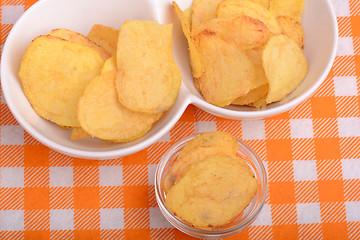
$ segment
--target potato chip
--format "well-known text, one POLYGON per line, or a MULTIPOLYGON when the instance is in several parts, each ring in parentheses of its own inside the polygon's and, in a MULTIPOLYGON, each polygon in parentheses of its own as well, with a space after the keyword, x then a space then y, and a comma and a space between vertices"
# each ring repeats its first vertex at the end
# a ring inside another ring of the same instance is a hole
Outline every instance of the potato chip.
POLYGON ((70 41, 83 44, 92 48, 99 52, 103 59, 105 60, 111 56, 110 53, 87 38, 81 34, 67 29, 61 28, 60 29, 56 29, 52 30, 47 34, 53 36, 54 36, 70 41))
POLYGON ((206 101, 217 106, 223 107, 229 105, 235 99, 248 93, 253 88, 255 79, 255 73, 253 65, 243 50, 242 50, 234 44, 225 41, 212 33, 205 32, 199 36, 199 47, 204 70, 199 80, 200 89, 206 101))
POLYGON ((110 58, 109 58, 105 61, 101 71, 101 75, 102 74, 106 72, 117 70, 116 63, 116 55, 114 55, 110 58))
POLYGON ((178 156, 176 161, 172 165, 164 179, 163 184, 164 191, 167 193, 170 188, 179 181, 179 180, 185 173, 190 165, 197 162, 202 161, 209 156, 217 154, 222 154, 231 155, 235 156, 238 149, 238 144, 235 138, 228 133, 224 132, 215 131, 204 133, 199 135, 188 143, 181 151, 178 156))
POLYGON ((282 16, 287 16, 294 19, 299 22, 301 21, 302 14, 304 6, 304 0, 270 0, 270 11, 275 17, 282 16))
POLYGON ((222 0, 195 0, 193 1, 192 10, 192 16, 191 20, 192 20, 191 24, 192 28, 200 24, 205 21, 216 17, 216 9, 218 5, 222 0))
POLYGON ((78 106, 78 118, 82 128, 92 136, 94 136, 104 140, 115 142, 127 142, 135 140, 146 134, 150 129, 153 123, 158 120, 161 114, 152 114, 140 113, 131 111, 124 107, 118 102, 117 95, 114 85, 116 77, 116 71, 109 71, 95 78, 90 82, 85 90, 84 95, 80 98, 78 106))
POLYGON ((303 29, 300 23, 289 17, 285 16, 281 16, 277 17, 277 21, 278 21, 282 30, 282 34, 286 35, 293 39, 299 46, 302 50, 304 47, 304 34, 303 29))
POLYGON ((114 28, 106 26, 99 24, 94 24, 92 28, 87 37, 89 39, 95 43, 103 48, 112 55, 116 54, 116 50, 118 35, 118 30, 114 28))
POLYGON ((237 105, 251 105, 255 102, 259 101, 260 99, 265 98, 268 92, 268 89, 269 87, 267 83, 265 84, 253 89, 250 91, 244 96, 238 98, 233 101, 232 104, 237 105))
POLYGON ((250 203, 257 192, 258 184, 256 179, 250 168, 243 159, 229 155, 213 155, 200 162, 193 163, 185 174, 168 192, 166 196, 165 203, 168 209, 175 215, 193 227, 201 229, 215 229, 224 225, 230 222, 244 210, 250 203))
POLYGON ((70 137, 71 140, 77 140, 89 137, 90 137, 92 136, 85 131, 85 130, 80 127, 74 127, 76 128, 72 128, 72 131, 70 137))
POLYGON ((280 34, 281 30, 279 25, 276 19, 269 10, 265 8, 261 5, 255 2, 247 0, 223 0, 218 6, 216 12, 216 16, 219 18, 235 18, 244 15, 257 19, 264 23, 268 28, 271 33, 276 34, 280 34))
POLYGON ((207 31, 216 33, 216 35, 222 38, 226 41, 234 43, 243 49, 249 49, 258 47, 264 45, 268 40, 270 35, 268 29, 263 22, 248 16, 243 15, 234 19, 228 19, 218 18, 212 19, 205 21, 201 24, 194 27, 192 33, 195 39, 202 32, 207 31))
POLYGON ((78 101, 89 81, 100 74, 104 61, 98 52, 92 48, 79 43, 64 40, 53 36, 48 35, 46 36, 40 36, 34 39, 27 49, 22 60, 19 74, 23 89, 26 96, 37 114, 44 118, 63 126, 79 127, 80 125, 77 119, 77 107, 78 101))
POLYGON ((125 21, 120 28, 116 59, 118 71, 116 82, 116 87, 118 94, 118 98, 121 104, 130 110, 147 113, 157 113, 166 111, 174 104, 179 92, 181 81, 181 74, 175 63, 173 56, 172 45, 172 24, 166 25, 161 25, 153 21, 142 21, 135 20, 131 21, 125 21))
POLYGON ((181 23, 182 29, 183 32, 188 42, 189 50, 190 63, 193 77, 196 78, 200 77, 202 73, 202 66, 200 58, 199 51, 192 37, 190 30, 190 25, 185 14, 183 13, 176 3, 177 2, 173 2, 173 7, 175 10, 181 23))
POLYGON ((270 1, 272 0, 250 0, 257 3, 263 6, 264 8, 269 9, 270 5, 270 1))
POLYGON ((183 11, 185 16, 186 16, 186 18, 188 22, 190 29, 191 32, 191 21, 192 23, 191 18, 192 12, 192 8, 190 8, 192 7, 188 8, 183 11))
POLYGON ((284 98, 297 87, 306 76, 308 68, 306 59, 302 51, 293 39, 284 35, 278 35, 271 38, 265 46, 262 59, 264 68, 269 84, 269 92, 265 101, 269 103, 281 100, 284 98))

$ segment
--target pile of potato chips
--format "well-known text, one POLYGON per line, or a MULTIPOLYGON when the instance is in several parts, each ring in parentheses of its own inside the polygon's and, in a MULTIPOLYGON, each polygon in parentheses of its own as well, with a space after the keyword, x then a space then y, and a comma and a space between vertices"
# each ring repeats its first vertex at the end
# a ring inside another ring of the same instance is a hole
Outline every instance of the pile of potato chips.
POLYGON ((246 105, 258 108, 262 108, 269 104, 283 99, 298 86, 305 77, 308 70, 307 62, 302 50, 304 46, 304 34, 300 22, 304 5, 304 0, 194 0, 192 7, 183 12, 174 1, 173 6, 180 20, 184 34, 188 41, 191 68, 196 89, 201 92, 206 101, 220 107, 224 107, 231 104, 236 105, 246 105))
POLYGON ((181 76, 172 55, 172 24, 166 25, 161 25, 153 21, 145 21, 133 20, 124 22, 119 30, 98 24, 94 25, 87 37, 75 32, 65 29, 54 29, 47 34, 35 38, 27 49, 23 57, 19 74, 25 95, 38 115, 55 123, 65 129, 72 128, 71 139, 78 139, 91 136, 104 140, 114 142, 126 142, 135 140, 146 134, 152 126, 175 102, 179 92, 181 81, 181 76))

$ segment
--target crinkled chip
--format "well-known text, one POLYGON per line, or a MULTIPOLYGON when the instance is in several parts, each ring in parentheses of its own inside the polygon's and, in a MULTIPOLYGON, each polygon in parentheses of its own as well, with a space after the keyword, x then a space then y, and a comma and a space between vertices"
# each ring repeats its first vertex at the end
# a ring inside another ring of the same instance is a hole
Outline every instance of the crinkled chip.
POLYGON ((61 29, 54 29, 49 32, 48 35, 55 36, 63 39, 66 40, 83 44, 92 48, 99 52, 103 59, 105 60, 111 56, 111 54, 103 48, 98 45, 87 38, 81 34, 64 28, 59 28, 61 29))
POLYGON ((116 64, 116 55, 114 55, 110 58, 109 58, 105 61, 101 71, 101 75, 102 74, 106 72, 113 71, 117 69, 116 64))
POLYGON ((269 10, 264 7, 258 3, 252 1, 246 0, 224 0, 217 6, 216 14, 218 18, 235 18, 244 15, 257 19, 263 22, 268 28, 271 33, 276 34, 280 34, 281 30, 279 25, 276 19, 269 10))
POLYGON ((81 97, 87 84, 95 77, 100 74, 104 61, 98 52, 92 48, 76 42, 66 40, 53 36, 40 36, 34 39, 27 49, 22 60, 19 75, 25 95, 38 115, 44 118, 63 126, 79 127, 80 125, 77 119, 77 106, 79 98, 81 97))
POLYGON ((304 6, 304 0, 271 0, 270 3, 270 11, 275 17, 282 16, 287 16, 292 18, 296 20, 296 21, 300 21, 301 19, 304 6))
POLYGON ((301 24, 295 20, 289 17, 285 16, 278 16, 277 19, 280 25, 283 34, 288 36, 294 40, 299 46, 302 50, 304 47, 304 34, 303 29, 301 24))
POLYGON ((255 79, 255 73, 253 65, 243 50, 236 46, 235 44, 227 42, 212 33, 205 32, 199 36, 199 47, 201 56, 201 60, 203 64, 203 73, 199 79, 199 85, 202 93, 206 101, 217 106, 223 107, 229 105, 232 101, 241 96, 245 95, 253 88, 255 79))
POLYGON ((115 142, 127 142, 135 140, 146 134, 150 129, 153 123, 158 120, 161 114, 152 114, 133 112, 124 107, 118 102, 117 95, 114 85, 116 76, 116 71, 109 71, 95 78, 90 82, 85 90, 84 95, 80 98, 78 108, 78 118, 82 128, 92 136, 105 140, 115 142))
POLYGON ((193 32, 192 33, 195 39, 201 33, 205 31, 214 32, 218 36, 229 42, 233 42, 234 43, 243 49, 249 49, 258 47, 264 45, 268 41, 270 34, 268 29, 264 23, 258 20, 248 16, 243 15, 234 19, 224 18, 216 18, 205 21, 199 25, 193 28, 193 32))
POLYGON ((278 35, 271 38, 265 46, 262 56, 265 73, 269 83, 269 91, 266 100, 267 103, 278 101, 284 98, 297 87, 306 76, 308 68, 306 59, 302 51, 293 39, 284 35, 278 35))
POLYGON ((175 10, 181 23, 182 29, 183 32, 188 42, 189 50, 190 63, 193 77, 196 78, 200 77, 202 73, 202 66, 200 58, 199 51, 192 37, 190 30, 190 25, 187 17, 182 11, 176 3, 177 2, 173 2, 173 7, 175 10))
POLYGON ((194 27, 200 24, 205 21, 216 17, 216 9, 218 5, 222 0, 193 0, 192 11, 191 26, 194 27))
POLYGON ((92 28, 87 37, 89 39, 95 43, 103 48, 112 55, 116 54, 116 49, 118 37, 118 30, 114 28, 106 26, 99 24, 94 24, 92 28))
POLYGON ((116 81, 116 87, 120 103, 127 108, 133 111, 137 111, 147 113, 157 113, 166 111, 174 104, 179 92, 181 81, 181 74, 175 63, 173 56, 172 45, 172 24, 165 25, 161 25, 153 21, 144 21, 135 20, 131 21, 125 21, 120 28, 117 49, 117 57, 116 59, 118 71, 116 81))
POLYGON ((72 128, 72 131, 70 137, 71 140, 77 140, 85 138, 92 136, 85 131, 85 130, 80 127, 74 127, 76 128, 72 128))
POLYGON ((191 141, 182 149, 177 158, 177 159, 169 170, 167 174, 164 179, 163 184, 164 191, 167 193, 171 187, 179 181, 183 176, 191 164, 201 161, 212 155, 218 154, 222 154, 231 155, 235 156, 238 149, 238 145, 236 139, 228 133, 224 132, 214 131, 216 132, 210 132, 204 133, 199 135, 191 141))
POLYGON ((165 203, 168 209, 175 215, 189 224, 196 228, 203 229, 215 229, 230 222, 244 210, 249 205, 256 193, 257 189, 257 181, 250 168, 243 159, 229 155, 213 155, 200 162, 193 163, 185 174, 168 192, 166 196, 165 203))
POLYGON ((247 105, 254 106, 254 103, 266 97, 268 92, 268 81, 265 74, 262 61, 263 47, 259 48, 249 49, 245 51, 251 62, 253 63, 255 71, 255 83, 253 89, 252 89, 244 96, 238 98, 233 101, 232 104, 237 105, 247 105))
POLYGON ((238 98, 233 101, 232 104, 237 105, 252 105, 256 102, 267 96, 268 90, 269 87, 267 83, 251 90, 249 93, 244 96, 238 98))

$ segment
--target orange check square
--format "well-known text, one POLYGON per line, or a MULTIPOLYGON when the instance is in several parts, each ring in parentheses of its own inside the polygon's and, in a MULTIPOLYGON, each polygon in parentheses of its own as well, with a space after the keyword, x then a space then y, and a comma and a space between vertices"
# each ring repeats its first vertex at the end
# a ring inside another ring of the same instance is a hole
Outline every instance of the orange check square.
POLYGON ((144 165, 148 164, 147 159, 147 153, 146 149, 131 155, 123 157, 123 164, 126 165, 144 165))
POLYGON ((90 239, 92 240, 96 240, 100 239, 100 230, 74 230, 75 236, 74 236, 76 240, 86 240, 90 239))
POLYGON ((316 138, 315 140, 314 138, 315 148, 315 153, 316 159, 320 160, 325 159, 340 159, 340 143, 338 138, 316 138))
POLYGON ((46 187, 39 187, 35 188, 24 188, 24 203, 25 209, 29 210, 44 209, 48 209, 50 200, 49 199, 50 193, 50 189, 46 187))
POLYGON ((26 230, 28 231, 24 231, 24 239, 29 240, 46 240, 50 239, 50 230, 34 230, 30 231, 26 230))
POLYGON ((33 5, 33 4, 37 2, 39 0, 25 0, 25 10, 26 10, 33 5))
POLYGON ((195 107, 193 105, 189 105, 186 109, 185 111, 178 121, 181 122, 194 122, 195 120, 195 107))
POLYGON ((145 240, 150 239, 150 229, 125 229, 125 239, 134 240, 139 240, 137 239, 145 240))
POLYGON ((124 206, 126 208, 142 208, 149 207, 149 195, 148 186, 145 186, 141 185, 139 186, 123 186, 124 206))
POLYGON ((292 160, 292 153, 291 140, 289 139, 269 139, 267 140, 266 141, 267 153, 268 161, 287 161, 292 160))
POLYGON ((360 36, 360 16, 351 16, 351 24, 353 36, 360 36))
POLYGON ((343 239, 348 239, 346 223, 343 223, 338 222, 334 223, 322 223, 323 234, 324 240, 343 239))
POLYGON ((333 202, 344 201, 344 197, 343 182, 340 180, 319 180, 318 184, 319 190, 319 194, 320 202, 333 202))
POLYGON ((270 200, 271 204, 282 204, 295 203, 295 199, 294 182, 270 182, 269 184, 270 200))
POLYGON ((74 204, 76 209, 95 209, 99 208, 100 205, 99 200, 99 187, 74 187, 74 204))
POLYGON ((174 229, 175 240, 194 240, 195 238, 188 235, 182 232, 177 229, 174 229))
POLYGON ((283 225, 274 225, 273 228, 274 239, 286 239, 290 240, 294 239, 299 239, 298 234, 298 226, 295 224, 285 224, 283 225))
POLYGON ((312 97, 311 100, 312 116, 315 118, 335 118, 336 116, 336 110, 335 97, 312 97))
POLYGON ((43 145, 25 145, 24 148, 24 163, 25 167, 48 167, 49 165, 49 149, 43 145))

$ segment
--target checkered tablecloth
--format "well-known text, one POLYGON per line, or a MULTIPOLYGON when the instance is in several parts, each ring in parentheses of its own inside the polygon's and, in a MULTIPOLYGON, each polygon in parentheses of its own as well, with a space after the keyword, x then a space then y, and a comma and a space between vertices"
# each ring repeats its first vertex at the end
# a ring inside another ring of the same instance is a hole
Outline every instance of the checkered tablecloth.
MULTIPOLYGON (((182 138, 197 132, 216 130, 226 131, 243 140, 256 150, 266 165, 269 179, 269 190, 265 206, 256 221, 248 228, 231 239, 360 239, 360 0, 333 0, 339 26, 339 45, 334 65, 329 75, 314 96, 289 112, 262 120, 235 121, 216 117, 202 111, 193 106, 189 106, 179 122, 159 141, 141 152, 123 158, 101 161, 78 159, 60 154, 42 145, 26 133, 15 120, 2 96, 0 122, 1 127, 0 162, 0 239, 192 239, 171 226, 162 215, 156 203, 154 191, 154 173, 159 159, 169 146, 182 138)), ((0 40, 3 45, 10 30, 17 19, 35 0, 1 0, 1 29, 0 40)))

